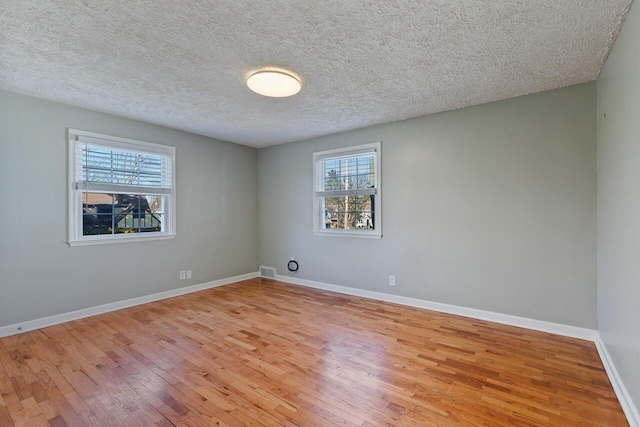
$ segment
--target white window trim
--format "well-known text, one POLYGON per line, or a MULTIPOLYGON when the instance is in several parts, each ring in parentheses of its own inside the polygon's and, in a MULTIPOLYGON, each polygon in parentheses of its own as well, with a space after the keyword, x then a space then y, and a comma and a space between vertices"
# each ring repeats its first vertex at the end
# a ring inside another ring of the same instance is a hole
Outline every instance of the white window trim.
POLYGON ((382 235, 382 201, 381 156, 381 142, 375 142, 366 144, 318 152, 313 153, 313 234, 319 236, 346 237, 352 238, 381 239, 382 235), (317 195, 318 183, 318 161, 327 158, 343 155, 362 153, 376 151, 376 193, 374 209, 375 209, 375 229, 358 231, 322 228, 320 221, 321 214, 320 213, 319 196, 317 195))
POLYGON ((72 247, 79 246, 163 240, 176 239, 176 174, 175 147, 157 144, 125 138, 68 128, 68 138, 67 151, 68 159, 67 166, 68 188, 68 245, 72 247), (82 231, 81 204, 80 193, 76 190, 75 169, 75 149, 78 136, 102 141, 106 144, 131 150, 137 147, 142 151, 172 155, 172 191, 170 195, 170 212, 165 212, 169 230, 165 232, 156 232, 152 234, 144 233, 144 235, 128 234, 83 236, 82 231))

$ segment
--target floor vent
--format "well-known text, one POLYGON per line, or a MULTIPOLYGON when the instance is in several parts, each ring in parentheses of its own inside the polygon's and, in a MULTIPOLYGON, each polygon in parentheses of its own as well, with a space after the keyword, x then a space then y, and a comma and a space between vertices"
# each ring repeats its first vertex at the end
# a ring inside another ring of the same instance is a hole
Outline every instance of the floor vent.
POLYGON ((260 276, 264 278, 275 279, 275 276, 276 272, 274 268, 268 267, 260 266, 260 276))

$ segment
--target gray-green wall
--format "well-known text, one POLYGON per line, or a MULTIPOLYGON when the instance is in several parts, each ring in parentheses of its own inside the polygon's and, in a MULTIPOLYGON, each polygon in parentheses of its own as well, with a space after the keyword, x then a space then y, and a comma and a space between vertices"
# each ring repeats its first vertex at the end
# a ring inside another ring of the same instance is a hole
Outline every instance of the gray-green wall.
POLYGON ((0 291, 0 326, 57 314, 256 271, 258 264, 257 241, 257 150, 174 130, 33 98, 0 91, 0 291), (173 240, 80 247, 67 246, 67 182, 66 127, 169 145, 177 147, 177 238, 173 240), (191 268, 193 279, 180 281, 178 271, 191 268))
POLYGON ((590 328, 596 328, 595 239, 595 84, 587 84, 297 143, 256 150, 191 134, 6 92, 0 92, 0 194, 4 202, 0 214, 0 326, 256 271, 258 264, 276 267, 279 274, 287 274, 285 264, 292 255, 301 263, 300 278, 590 328), (66 127, 177 146, 178 234, 177 240, 69 248, 66 244, 66 127), (382 140, 383 212, 383 238, 379 240, 322 237, 312 235, 312 153, 316 151, 382 140), (193 269, 193 279, 178 281, 178 270, 193 269), (397 276, 397 288, 386 285, 390 274, 397 276))
POLYGON ((300 263, 299 278, 589 328, 596 328, 596 85, 591 83, 301 142, 270 147, 259 151, 259 264, 276 267, 278 274, 289 275, 285 265, 292 256, 300 263), (381 240, 324 237, 312 235, 312 152, 366 143, 382 141, 382 215, 383 236, 381 240), (388 275, 396 275, 397 287, 388 285, 388 275))
POLYGON ((598 107, 597 132, 598 170, 598 329, 601 337, 636 407, 640 409, 640 58, 638 46, 640 39, 640 4, 632 7, 597 83, 598 107))

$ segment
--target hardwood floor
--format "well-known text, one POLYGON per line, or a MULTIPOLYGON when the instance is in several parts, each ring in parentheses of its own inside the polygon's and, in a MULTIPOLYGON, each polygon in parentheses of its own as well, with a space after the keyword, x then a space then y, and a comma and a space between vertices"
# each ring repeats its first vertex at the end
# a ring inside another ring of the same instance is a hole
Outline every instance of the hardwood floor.
POLYGON ((258 279, 247 281, 0 339, 0 426, 125 426, 142 425, 169 426, 332 426, 624 426, 628 425, 592 343, 482 321, 258 279))

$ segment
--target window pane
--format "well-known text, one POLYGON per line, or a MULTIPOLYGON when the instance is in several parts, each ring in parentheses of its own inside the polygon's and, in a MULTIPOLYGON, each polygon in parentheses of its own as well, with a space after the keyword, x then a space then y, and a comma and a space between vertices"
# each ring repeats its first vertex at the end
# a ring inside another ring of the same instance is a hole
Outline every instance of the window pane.
POLYGON ((115 233, 122 234, 148 232, 157 232, 162 231, 162 220, 163 196, 130 194, 114 194, 115 204, 114 224, 116 224, 115 233))
POLYGON ((110 213, 112 208, 113 198, 113 194, 97 193, 93 193, 86 192, 82 193, 83 213, 110 213))
POLYGON ((90 193, 86 192, 82 194, 83 224, 83 235, 112 234, 112 218, 113 198, 113 194, 95 193, 90 193))
POLYGON ((136 223, 133 214, 126 214, 122 215, 116 215, 116 223, 115 234, 127 234, 134 233, 138 232, 138 228, 136 223))
POLYGON ((140 196, 133 194, 114 194, 114 214, 115 234, 125 234, 138 232, 137 225, 134 224, 134 220, 140 213, 140 196))
POLYGON ((138 219, 139 223, 140 232, 157 232, 162 231, 162 221, 164 210, 164 203, 165 197, 156 195, 147 195, 145 196, 141 196, 141 211, 138 219))
POLYGON ((83 216, 83 235, 91 235, 112 234, 112 222, 113 216, 110 214, 88 214, 83 216))
POLYGON ((163 214, 153 213, 145 213, 139 220, 140 228, 140 232, 159 232, 162 230, 162 226, 163 214))
POLYGON ((324 210, 323 214, 324 222, 324 228, 328 228, 352 230, 370 230, 374 229, 375 212, 373 210, 375 196, 370 196, 351 196, 329 197, 324 198, 323 202, 324 210))
POLYGON ((157 213, 159 214, 164 213, 164 206, 163 201, 164 197, 157 195, 148 195, 145 196, 148 206, 148 211, 152 213, 157 213))
POLYGON ((375 188, 375 154, 363 154, 344 158, 332 159, 327 159, 322 162, 322 181, 323 191, 357 189, 375 188))

